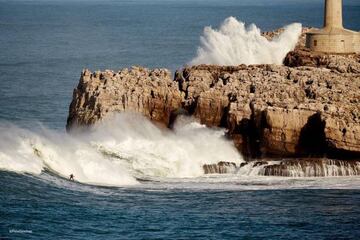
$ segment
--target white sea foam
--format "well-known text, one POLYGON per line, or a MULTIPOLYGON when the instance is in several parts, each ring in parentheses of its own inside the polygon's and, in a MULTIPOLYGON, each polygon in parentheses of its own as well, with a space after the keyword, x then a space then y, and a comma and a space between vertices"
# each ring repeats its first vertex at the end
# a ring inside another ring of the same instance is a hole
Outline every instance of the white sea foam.
POLYGON ((44 129, 37 133, 7 125, 0 127, 1 134, 0 153, 0 169, 4 169, 9 171, 22 172, 34 174, 40 174, 45 167, 63 177, 68 177, 71 173, 75 175, 76 180, 84 183, 104 185, 130 185, 138 183, 126 170, 120 167, 109 159, 105 157, 87 143, 66 134, 44 129))
POLYGON ((224 137, 224 130, 218 129, 209 129, 189 119, 180 118, 173 131, 159 128, 140 115, 128 114, 121 114, 106 120, 96 125, 86 132, 75 135, 70 135, 50 130, 44 129, 36 133, 13 126, 4 125, 0 126, 0 169, 11 171, 39 174, 46 168, 64 177, 74 174, 77 181, 92 184, 119 186, 137 184, 136 178, 158 177, 177 178, 203 176, 202 164, 209 164, 227 160, 232 161, 238 164, 244 161, 231 142, 224 137))
POLYGON ((160 129, 141 116, 134 116, 130 114, 122 114, 111 120, 105 121, 101 125, 96 127, 91 137, 92 141, 102 150, 108 153, 115 154, 121 159, 125 159, 134 171, 142 176, 180 178, 189 177, 197 177, 204 174, 202 167, 205 164, 217 163, 221 161, 231 161, 238 164, 243 161, 242 158, 234 146, 233 143, 225 138, 224 129, 209 129, 202 125, 187 118, 180 117, 177 121, 175 125, 174 131, 160 129))
POLYGON ((284 28, 284 32, 270 41, 261 35, 261 30, 252 23, 247 29, 244 22, 239 22, 235 17, 228 17, 222 24, 218 30, 210 27, 205 27, 203 34, 200 39, 201 43, 198 49, 196 57, 190 61, 189 65, 208 64, 224 65, 255 64, 282 64, 283 60, 288 52, 294 49, 301 34, 302 25, 298 23, 294 23, 285 27, 284 28))
MULTIPOLYGON (((159 128, 140 115, 128 114, 119 114, 113 118, 107 119, 84 132, 71 135, 53 130, 43 129, 35 132, 8 125, 0 124, 0 169, 10 171, 30 173, 36 175, 40 175, 45 168, 58 175, 66 178, 73 172, 77 181, 88 184, 114 186, 135 185, 139 184, 139 179, 159 180, 165 187, 173 183, 175 188, 180 183, 188 184, 197 183, 207 189, 213 183, 222 184, 227 182, 231 185, 236 185, 244 183, 246 189, 248 184, 256 188, 258 184, 262 185, 261 189, 270 187, 281 188, 308 186, 309 181, 305 178, 296 180, 298 184, 293 186, 292 178, 272 177, 263 177, 264 165, 250 163, 240 168, 235 174, 213 175, 205 175, 202 168, 203 164, 213 164, 222 161, 228 161, 235 162, 238 167, 243 160, 231 141, 227 140, 223 129, 209 129, 189 118, 179 117, 173 130, 159 128)), ((348 173, 352 169, 342 165, 338 166, 333 165, 322 166, 326 171, 326 176, 336 176, 340 173, 348 173)), ((306 169, 297 166, 289 168, 293 177, 299 177, 314 176, 312 168, 306 169)), ((343 180, 331 180, 332 184, 323 186, 350 187, 347 182, 341 186, 343 180)), ((321 179, 316 181, 315 186, 326 181, 321 179)), ((152 181, 146 184, 152 186, 158 181, 152 181)), ((68 182, 60 179, 61 184, 68 182)), ((270 161, 268 165, 277 164, 270 161)), ((359 181, 360 177, 353 177, 359 181)))

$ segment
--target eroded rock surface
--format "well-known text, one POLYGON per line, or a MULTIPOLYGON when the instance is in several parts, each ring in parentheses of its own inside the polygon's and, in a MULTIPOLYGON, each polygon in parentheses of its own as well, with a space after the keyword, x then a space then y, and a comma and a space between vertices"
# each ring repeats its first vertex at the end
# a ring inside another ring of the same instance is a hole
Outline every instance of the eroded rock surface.
POLYGON ((74 91, 73 100, 70 107, 67 128, 91 124, 114 112, 130 111, 140 113, 152 120, 170 126, 177 114, 186 112, 210 127, 223 127, 227 129, 229 137, 233 139, 237 147, 246 157, 285 156, 297 157, 324 156, 356 159, 360 158, 360 76, 359 55, 327 55, 310 52, 303 48, 303 35, 295 51, 288 54, 284 64, 289 66, 267 65, 212 66, 206 65, 187 67, 177 71, 172 81, 170 71, 163 69, 149 69, 137 67, 122 70, 118 72, 108 71, 91 73, 87 70, 83 71, 78 87, 74 91))
POLYGON ((292 68, 283 66, 268 65, 225 67, 203 65, 187 68, 182 71, 177 72, 176 77, 180 90, 186 95, 182 106, 205 125, 225 127, 241 151, 255 157, 261 157, 265 155, 274 155, 287 156, 335 154, 339 149, 354 155, 360 153, 360 75, 351 73, 340 73, 329 69, 305 67, 292 68))
POLYGON ((312 52, 306 48, 302 48, 288 53, 284 61, 284 65, 292 67, 307 66, 321 68, 325 68, 336 71, 342 73, 353 73, 360 74, 360 54, 350 54, 346 56, 342 55, 335 55, 327 54, 312 52))
POLYGON ((140 113, 152 120, 168 125, 172 112, 181 107, 182 97, 175 82, 171 78, 171 73, 165 69, 158 69, 150 70, 146 68, 136 67, 129 69, 123 69, 117 72, 108 70, 103 72, 96 72, 92 73, 88 70, 83 71, 78 85, 73 94, 73 100, 71 104, 67 124, 67 128, 69 129, 75 126, 80 126, 92 124, 101 119, 110 113, 127 111, 140 113))

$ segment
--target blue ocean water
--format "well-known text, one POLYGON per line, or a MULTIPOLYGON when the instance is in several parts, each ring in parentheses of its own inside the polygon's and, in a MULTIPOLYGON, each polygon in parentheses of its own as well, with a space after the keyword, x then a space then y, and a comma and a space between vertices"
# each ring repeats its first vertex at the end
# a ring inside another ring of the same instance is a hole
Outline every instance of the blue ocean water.
MULTIPOLYGON (((210 0, 158 0, 154 1, 138 0, 74 0, 0 0, 0 119, 5 119, 23 126, 34 126, 33 121, 38 121, 52 128, 63 129, 65 124, 73 89, 76 85, 82 68, 88 68, 94 71, 98 69, 117 69, 134 65, 141 65, 149 67, 164 67, 174 70, 181 67, 195 56, 200 36, 205 26, 218 26, 226 17, 233 16, 249 24, 254 23, 263 30, 272 30, 294 22, 301 22, 304 26, 322 26, 323 1, 288 1, 278 0, 272 1, 260 0, 248 1, 224 0, 220 1, 210 0)), ((344 26, 359 31, 360 5, 358 1, 344 1, 344 26)))
POLYGON ((46 181, 29 176, 19 176, 13 173, 2 173, 1 177, 0 234, 3 238, 18 239, 275 239, 358 239, 360 235, 359 214, 360 190, 329 190, 309 189, 259 190, 191 189, 173 185, 167 187, 145 186, 138 188, 107 188, 86 186, 48 177, 46 181), (11 230, 31 230, 31 233, 11 233, 11 230))
MULTIPOLYGON (((356 177, 346 178, 300 179, 266 178, 257 177, 245 178, 168 179, 161 181, 144 181, 134 187, 100 187, 71 182, 50 172, 34 175, 0 171, 0 239, 236 239, 360 239, 360 179, 356 177)), ((200 36, 205 26, 218 26, 226 17, 233 16, 249 24, 254 23, 263 30, 272 30, 294 22, 300 22, 305 26, 322 27, 323 0, 276 0, 272 1, 262 0, 176 0, 0 0, 0 123, 7 121, 24 129, 38 129, 42 125, 63 133, 73 89, 77 84, 81 70, 86 67, 92 70, 116 69, 138 65, 150 67, 165 67, 174 70, 183 66, 195 56, 200 36)), ((346 27, 360 31, 360 2, 356 0, 344 0, 344 22, 346 27)))

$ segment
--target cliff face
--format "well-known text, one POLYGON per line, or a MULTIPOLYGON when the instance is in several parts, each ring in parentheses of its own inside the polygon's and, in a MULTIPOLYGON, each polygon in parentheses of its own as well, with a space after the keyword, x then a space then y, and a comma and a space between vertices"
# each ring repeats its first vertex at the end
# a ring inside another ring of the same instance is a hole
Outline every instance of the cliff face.
MULTIPOLYGON (((150 119, 170 127, 178 114, 186 113, 195 117, 202 123, 210 127, 224 127, 239 149, 245 156, 253 158, 272 156, 291 157, 314 156, 325 156, 337 158, 360 158, 360 55, 337 56, 310 52, 303 47, 303 35, 295 51, 289 53, 284 62, 286 66, 267 65, 241 66, 213 66, 203 65, 185 68, 176 72, 174 81, 166 69, 150 69, 136 67, 115 72, 109 71, 92 73, 87 70, 82 72, 78 87, 74 91, 73 100, 70 106, 67 128, 91 124, 111 113, 125 111, 139 112, 150 119)), ((278 33, 266 33, 266 37, 272 37, 278 33)))
POLYGON ((123 69, 117 72, 108 70, 104 72, 96 72, 92 73, 87 70, 83 71, 78 85, 73 94, 73 100, 70 106, 69 114, 67 124, 67 129, 77 126, 82 126, 92 124, 101 119, 109 113, 127 111, 140 113, 152 120, 167 125, 169 124, 171 113, 181 107, 182 97, 177 87, 177 83, 172 80, 170 72, 165 69, 159 69, 151 70, 144 68, 134 67, 130 69, 123 69))
POLYGON ((257 66, 220 67, 216 66, 196 66, 177 72, 175 81, 179 82, 179 90, 186 94, 183 103, 184 108, 206 125, 211 126, 220 126, 229 129, 229 134, 242 152, 253 157, 261 157, 269 155, 288 156, 328 155, 347 154, 354 156, 360 154, 360 75, 351 73, 344 74, 327 69, 303 67, 293 68, 282 66, 263 65, 257 66))
POLYGON ((170 126, 176 114, 186 112, 210 127, 223 127, 228 129, 228 133, 242 153, 249 157, 280 156, 305 156, 358 157, 360 152, 360 74, 348 72, 344 73, 325 68, 299 67, 293 68, 284 66, 266 65, 226 67, 201 65, 184 69, 175 73, 175 81, 171 80, 169 71, 159 69, 151 70, 140 68, 127 69, 116 72, 109 71, 92 73, 86 70, 82 73, 78 87, 75 89, 68 120, 68 129, 75 125, 89 125, 113 112, 129 111, 138 112, 155 121, 170 126))

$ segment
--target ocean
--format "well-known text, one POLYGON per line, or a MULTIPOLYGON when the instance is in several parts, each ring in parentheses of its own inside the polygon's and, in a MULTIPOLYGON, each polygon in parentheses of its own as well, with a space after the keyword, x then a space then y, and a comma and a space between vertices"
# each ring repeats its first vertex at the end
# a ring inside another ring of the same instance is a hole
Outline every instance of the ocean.
MULTIPOLYGON (((204 27, 219 28, 224 20, 232 16, 248 25, 253 23, 263 31, 269 31, 297 22, 305 26, 322 27, 323 0, 251 0, 152 0, 0 0, 0 239, 298 239, 360 239, 360 177, 289 178, 234 174, 203 176, 195 166, 208 161, 218 161, 217 156, 228 156, 241 163, 242 158, 222 136, 223 131, 210 129, 191 123, 180 126, 177 134, 162 132, 141 117, 135 126, 123 116, 110 126, 105 126, 94 132, 75 137, 66 135, 65 127, 69 106, 82 69, 99 70, 111 69, 116 70, 134 65, 167 68, 173 72, 191 62, 196 56, 204 27), (74 173, 77 182, 67 181, 68 173, 74 173), (196 138, 188 137, 195 132, 196 138), (209 139, 208 145, 202 144, 209 139)), ((344 0, 344 27, 360 31, 360 2, 356 0, 344 0)))

